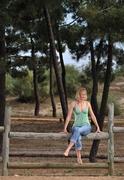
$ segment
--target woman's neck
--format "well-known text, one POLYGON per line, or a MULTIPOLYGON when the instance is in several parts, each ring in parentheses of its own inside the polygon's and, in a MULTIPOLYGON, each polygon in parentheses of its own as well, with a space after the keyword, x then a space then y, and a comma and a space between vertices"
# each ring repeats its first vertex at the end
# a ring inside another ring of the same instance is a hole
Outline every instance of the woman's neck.
POLYGON ((77 100, 78 103, 83 104, 86 102, 83 100, 77 100))

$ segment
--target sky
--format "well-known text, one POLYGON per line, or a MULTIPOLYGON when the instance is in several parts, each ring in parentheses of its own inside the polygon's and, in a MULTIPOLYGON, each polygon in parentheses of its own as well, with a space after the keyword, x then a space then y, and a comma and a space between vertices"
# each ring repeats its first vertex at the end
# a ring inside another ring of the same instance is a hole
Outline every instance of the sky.
MULTIPOLYGON (((63 56, 64 64, 67 65, 69 64, 70 66, 72 64, 73 65, 79 69, 82 69, 82 65, 83 66, 86 64, 84 58, 80 59, 77 63, 76 59, 73 59, 71 54, 68 49, 67 47, 66 50, 63 54, 63 56)), ((31 51, 29 50, 30 51, 26 52, 21 51, 19 54, 19 55, 24 56, 31 56, 31 51)), ((39 56, 37 57, 41 56, 40 52, 39 52, 35 54, 37 55, 35 56, 39 56)), ((57 52, 56 52, 58 57, 59 57, 59 53, 57 52)), ((85 59, 87 58, 86 56, 85 59)))
POLYGON ((81 68, 83 65, 84 64, 83 59, 79 60, 79 62, 76 61, 76 59, 72 59, 72 55, 70 53, 68 49, 66 49, 66 50, 63 54, 64 63, 65 65, 70 64, 74 65, 78 68, 81 68))

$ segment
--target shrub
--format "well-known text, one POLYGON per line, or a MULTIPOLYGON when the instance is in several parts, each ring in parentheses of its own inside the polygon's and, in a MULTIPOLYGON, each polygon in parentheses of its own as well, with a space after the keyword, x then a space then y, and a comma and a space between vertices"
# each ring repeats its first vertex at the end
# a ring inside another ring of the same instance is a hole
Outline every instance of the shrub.
MULTIPOLYGON (((108 102, 108 104, 111 103, 115 104, 114 105, 114 115, 117 116, 115 115, 120 115, 121 113, 120 109, 120 105, 115 96, 109 95, 108 102)), ((107 109, 107 113, 108 115, 108 111, 107 109)))
POLYGON ((10 76, 12 75, 6 74, 6 94, 9 95, 15 95, 13 91, 14 86, 13 83, 13 78, 10 76))
MULTIPOLYGON (((115 117, 116 115, 120 115, 120 113, 121 115, 120 106, 115 96, 109 95, 107 104, 113 103, 114 105, 114 113, 115 117)), ((101 98, 100 100, 100 98, 102 97, 98 96, 98 107, 100 107, 101 98)), ((106 117, 108 114, 108 108, 106 108, 106 117)))
POLYGON ((66 85, 68 97, 74 97, 77 87, 81 86, 81 84, 79 80, 80 78, 80 74, 79 70, 72 65, 66 65, 66 85))
MULTIPOLYGON (((23 102, 33 102, 34 100, 34 93, 33 80, 33 76, 31 71, 28 71, 28 75, 27 76, 12 78, 11 75, 7 74, 6 79, 6 93, 10 95, 18 96, 18 101, 23 102)), ((44 100, 44 98, 48 97, 49 91, 49 87, 48 80, 47 78, 48 74, 46 71, 46 78, 42 81, 38 83, 38 88, 39 92, 40 100, 44 100)))
POLYGON ((29 74, 25 77, 19 78, 14 78, 14 84, 13 82, 14 88, 13 87, 14 94, 19 96, 19 101, 24 102, 33 101, 34 97, 33 96, 33 86, 32 79, 32 75, 31 73, 27 73, 29 74))

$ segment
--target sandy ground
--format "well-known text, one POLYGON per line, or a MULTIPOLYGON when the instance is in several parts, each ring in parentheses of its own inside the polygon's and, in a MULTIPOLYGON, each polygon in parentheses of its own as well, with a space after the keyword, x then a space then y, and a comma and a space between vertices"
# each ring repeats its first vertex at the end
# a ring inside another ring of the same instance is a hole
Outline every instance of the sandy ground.
POLYGON ((16 176, 10 176, 8 177, 0 177, 0 180, 83 180, 81 179, 86 180, 123 180, 124 178, 124 177, 112 176, 113 177, 108 176, 100 177, 102 176, 98 177, 100 176, 96 177, 91 177, 85 176, 87 177, 83 176, 83 177, 78 176, 80 177, 76 176, 76 177, 71 176, 67 177, 68 176, 64 177, 59 177, 61 176, 55 177, 51 177, 35 176, 31 177, 21 176, 22 177, 16 176))

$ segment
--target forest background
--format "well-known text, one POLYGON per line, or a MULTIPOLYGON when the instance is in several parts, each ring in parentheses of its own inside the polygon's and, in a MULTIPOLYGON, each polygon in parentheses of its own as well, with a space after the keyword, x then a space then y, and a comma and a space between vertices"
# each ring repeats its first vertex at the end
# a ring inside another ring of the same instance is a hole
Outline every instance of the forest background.
MULTIPOLYGON (((9 0, 1 0, 0 5, 0 103, 0 124, 3 125, 4 119, 4 115, 7 97, 15 97, 20 102, 30 103, 34 102, 34 115, 38 116, 42 110, 41 103, 48 98, 51 100, 52 116, 57 116, 56 104, 55 97, 59 97, 63 118, 65 121, 68 110, 68 102, 69 98, 74 98, 75 91, 80 86, 85 86, 88 91, 90 100, 101 130, 103 129, 104 120, 107 112, 106 108, 109 100, 115 104, 115 111, 116 115, 121 115, 123 109, 117 100, 117 96, 109 94, 110 86, 113 81, 120 79, 123 86, 124 67, 124 23, 124 2, 121 0, 65 0, 57 0, 51 1, 47 0, 43 1, 37 0, 36 1, 28 0, 13 1, 9 0), (65 65, 63 55, 67 48, 75 62, 82 61, 86 64, 79 69, 72 65, 65 65), (71 16, 71 22, 67 23, 67 16, 71 16)), ((99 146, 99 141, 94 141, 90 153, 90 161, 95 161, 95 157, 99 146)), ((124 89, 123 87, 120 90, 119 94, 123 95, 124 89)))

